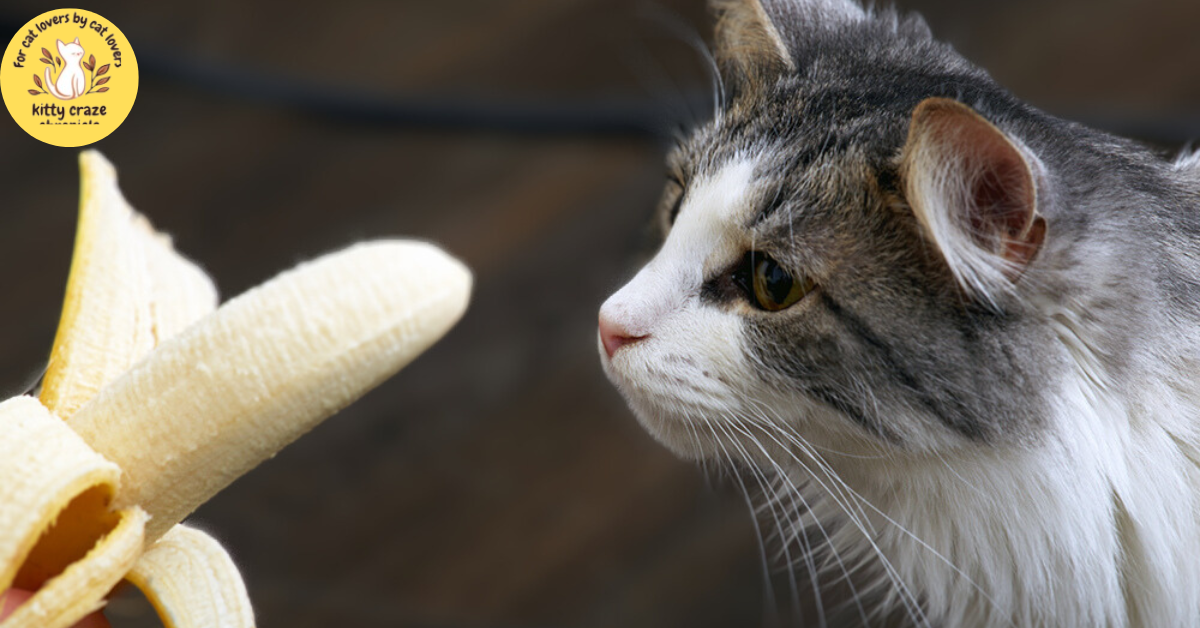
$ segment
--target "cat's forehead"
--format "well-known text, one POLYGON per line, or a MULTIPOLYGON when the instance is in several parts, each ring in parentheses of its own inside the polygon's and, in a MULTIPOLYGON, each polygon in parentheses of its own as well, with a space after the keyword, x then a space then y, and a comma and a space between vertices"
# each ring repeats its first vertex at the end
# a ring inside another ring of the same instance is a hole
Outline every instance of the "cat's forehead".
POLYGON ((800 220, 818 219, 832 199, 862 188, 862 184, 884 165, 893 149, 881 147, 868 123, 848 117, 838 121, 811 115, 806 119, 805 94, 792 90, 773 100, 738 104, 697 132, 671 155, 670 167, 689 190, 684 199, 681 215, 698 208, 691 201, 699 196, 693 188, 703 185, 708 190, 715 181, 731 182, 731 173, 738 173, 738 186, 722 185, 723 189, 738 188, 741 198, 737 206, 738 220, 724 222, 752 230, 767 229, 800 220))
POLYGON ((677 226, 698 225, 701 231, 713 231, 720 225, 746 226, 755 219, 755 197, 759 195, 756 184, 759 169, 754 158, 743 154, 733 154, 729 160, 709 174, 701 175, 693 184, 687 200, 687 211, 683 212, 677 226))
POLYGON ((712 176, 729 164, 749 157, 756 165, 756 175, 761 179, 781 179, 814 168, 836 167, 869 155, 888 155, 896 150, 890 145, 900 140, 881 141, 880 132, 895 125, 883 116, 847 110, 832 105, 827 92, 812 92, 786 84, 766 94, 733 102, 708 124, 700 128, 680 146, 671 159, 671 165, 684 179, 698 179, 712 176))
POLYGON ((681 151, 682 160, 697 173, 721 167, 733 153, 760 153, 774 158, 762 162, 782 164, 793 169, 824 162, 841 155, 859 155, 879 166, 895 155, 904 142, 912 111, 920 101, 932 97, 945 97, 975 104, 996 103, 1010 108, 1009 98, 982 72, 946 46, 927 40, 927 34, 907 35, 868 23, 862 28, 875 29, 860 39, 836 38, 825 40, 818 38, 799 56, 797 66, 781 75, 751 77, 739 88, 709 124, 697 129, 681 151))

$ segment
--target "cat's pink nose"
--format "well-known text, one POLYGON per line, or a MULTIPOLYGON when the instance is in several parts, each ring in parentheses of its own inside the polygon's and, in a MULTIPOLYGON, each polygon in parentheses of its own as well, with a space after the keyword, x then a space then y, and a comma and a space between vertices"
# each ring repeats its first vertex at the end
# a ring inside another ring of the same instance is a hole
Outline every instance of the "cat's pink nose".
POLYGON ((649 337, 645 335, 639 336, 633 335, 618 323, 613 321, 601 313, 599 319, 599 334, 607 356, 611 359, 617 350, 626 345, 631 344, 649 337))

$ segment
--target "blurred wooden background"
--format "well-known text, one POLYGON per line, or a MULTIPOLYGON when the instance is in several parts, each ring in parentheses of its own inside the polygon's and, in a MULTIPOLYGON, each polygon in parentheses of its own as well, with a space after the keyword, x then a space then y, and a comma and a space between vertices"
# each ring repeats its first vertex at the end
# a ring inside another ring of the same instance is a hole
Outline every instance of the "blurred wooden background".
MULTIPOLYGON (((96 146, 118 166, 125 195, 213 275, 228 298, 298 261, 363 238, 410 236, 437 241, 476 270, 476 294, 460 327, 400 375, 225 491, 193 518, 225 543, 242 567, 262 627, 371 626, 759 626, 768 621, 759 553, 747 508, 724 481, 708 482, 695 467, 675 460, 643 433, 598 368, 594 337, 595 311, 628 274, 646 243, 643 226, 660 191, 662 145, 633 137, 563 137, 395 128, 307 114, 160 77, 144 77, 134 110, 122 127, 96 146)), ((494 100, 596 102, 622 97, 662 103, 672 92, 706 90, 705 73, 694 51, 656 14, 671 13, 707 38, 710 27, 702 0, 345 1, 280 5, 216 0, 200 5, 109 3, 88 6, 122 28, 140 59, 184 59, 323 84, 333 91, 436 96, 471 102, 494 100)), ((1200 116, 1200 4, 1193 0, 1010 2, 914 0, 903 5, 924 12, 936 30, 1020 95, 1054 112, 1160 124, 1200 116)), ((4 269, 0 316, 0 391, 16 395, 36 376, 49 350, 63 292, 75 221, 77 151, 40 145, 11 122, 0 122, 0 264, 4 269)), ((122 597, 111 611, 117 626, 145 625, 144 606, 122 597)), ((19 24, 46 9, 36 2, 13 0, 0 11, 0 18, 19 24)))

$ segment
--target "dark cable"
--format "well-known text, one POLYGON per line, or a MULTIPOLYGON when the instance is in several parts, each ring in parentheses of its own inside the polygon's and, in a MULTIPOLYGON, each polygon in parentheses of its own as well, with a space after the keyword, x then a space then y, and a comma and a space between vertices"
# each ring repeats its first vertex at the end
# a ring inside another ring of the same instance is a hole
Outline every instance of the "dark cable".
MULTIPOLYGON (((681 123, 667 115, 668 104, 639 100, 578 101, 574 102, 475 100, 462 97, 440 99, 427 97, 373 94, 265 73, 258 73, 230 65, 166 54, 139 45, 137 55, 141 77, 221 96, 304 113, 345 123, 460 132, 494 132, 518 135, 671 138, 681 123)), ((1118 115, 1062 116, 1124 136, 1134 137, 1163 146, 1179 147, 1200 138, 1200 117, 1162 116, 1151 119, 1118 115)), ((710 95, 697 92, 675 110, 709 111, 711 104, 710 95)), ((0 33, 18 31, 24 24, 3 16, 0 20, 0 33)))
POLYGON ((643 101, 563 102, 525 102, 459 98, 447 99, 407 96, 386 96, 334 87, 195 60, 138 53, 139 69, 143 76, 223 96, 296 111, 344 122, 382 126, 472 132, 497 132, 524 135, 564 135, 664 137, 670 134, 671 121, 662 113, 663 109, 643 101))

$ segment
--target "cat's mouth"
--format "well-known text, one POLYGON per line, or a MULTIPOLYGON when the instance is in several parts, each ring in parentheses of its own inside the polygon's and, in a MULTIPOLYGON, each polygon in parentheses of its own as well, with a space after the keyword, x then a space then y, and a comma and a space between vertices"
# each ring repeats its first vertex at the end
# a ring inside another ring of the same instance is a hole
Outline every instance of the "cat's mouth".
POLYGON ((604 373, 621 394, 643 428, 678 457, 692 460, 711 459, 719 454, 717 443, 705 435, 715 428, 707 427, 728 413, 721 400, 728 397, 729 392, 721 386, 709 384, 705 379, 708 374, 699 367, 695 359, 685 356, 657 355, 650 344, 623 347, 611 355, 607 352, 602 338, 597 338, 604 373))

